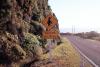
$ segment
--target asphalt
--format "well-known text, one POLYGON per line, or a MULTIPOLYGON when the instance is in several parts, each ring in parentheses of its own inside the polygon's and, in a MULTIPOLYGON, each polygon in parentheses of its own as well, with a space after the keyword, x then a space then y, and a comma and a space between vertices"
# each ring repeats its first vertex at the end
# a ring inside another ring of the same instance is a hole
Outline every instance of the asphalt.
POLYGON ((67 37, 72 44, 76 47, 85 55, 90 59, 97 65, 100 67, 100 42, 94 41, 89 40, 85 39, 75 36, 67 36, 69 35, 63 37, 67 37))

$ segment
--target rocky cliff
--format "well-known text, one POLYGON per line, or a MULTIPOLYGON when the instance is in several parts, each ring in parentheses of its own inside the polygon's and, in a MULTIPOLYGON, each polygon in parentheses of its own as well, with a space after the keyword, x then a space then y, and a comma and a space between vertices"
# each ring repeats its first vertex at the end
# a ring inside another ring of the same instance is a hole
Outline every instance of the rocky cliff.
MULTIPOLYGON (((48 0, 0 0, 0 64, 4 64, 5 67, 11 67, 12 62, 13 63, 19 63, 19 61, 22 65, 23 64, 36 60, 40 59, 38 57, 45 52, 45 47, 43 46, 49 42, 47 40, 42 38, 42 33, 45 29, 44 25, 41 23, 43 19, 47 17, 49 14, 54 15, 49 5, 48 4, 48 0), (8 66, 9 64, 10 66, 8 66)), ((59 30, 58 28, 55 29, 59 30)), ((13 64, 12 67, 14 67, 13 64)))

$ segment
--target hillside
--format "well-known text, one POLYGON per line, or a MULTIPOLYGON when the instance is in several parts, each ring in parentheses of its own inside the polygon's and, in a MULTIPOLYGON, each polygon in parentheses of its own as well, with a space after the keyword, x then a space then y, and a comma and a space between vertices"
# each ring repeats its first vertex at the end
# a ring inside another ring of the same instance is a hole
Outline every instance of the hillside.
MULTIPOLYGON (((56 30, 52 32, 56 33, 55 32, 55 31, 58 32, 57 37, 59 38, 57 39, 51 39, 43 38, 43 32, 50 29, 48 29, 46 28, 43 20, 48 17, 48 15, 52 16, 56 19, 57 23, 58 21, 55 14, 52 11, 49 5, 48 4, 48 0, 0 0, 0 67, 35 67, 42 67, 40 66, 46 67, 52 67, 52 65, 53 64, 48 65, 50 59, 48 57, 50 56, 47 54, 52 53, 53 58, 51 62, 55 62, 52 64, 60 63, 61 63, 60 66, 63 65, 66 67, 66 65, 70 67, 72 67, 74 63, 75 64, 74 67, 77 66, 75 67, 79 66, 79 58, 77 62, 76 62, 72 60, 77 60, 79 57, 69 43, 67 46, 67 40, 66 42, 62 40, 60 35, 59 32, 59 26, 58 22, 53 28, 52 26, 50 27, 54 30, 56 30), (63 54, 63 51, 61 50, 63 50, 67 51, 63 54), (58 56, 55 55, 56 51, 58 54, 58 56), (52 45, 51 46, 49 49, 48 45, 52 45), (67 56, 64 56, 69 54, 67 58, 67 56), (66 53, 66 52, 69 52, 67 54, 66 53), (45 65, 42 64, 46 63, 45 64, 45 65), (39 66, 37 66, 38 64, 39 66), (68 48, 68 51, 67 50, 68 48), (61 51, 61 54, 60 52, 61 51), (67 59, 69 60, 66 60, 67 59)), ((50 25, 50 23, 47 24, 50 25)), ((54 67, 56 67, 55 65, 54 67)))
MULTIPOLYGON (((40 56, 44 53, 46 52, 46 48, 44 47, 47 43, 48 45, 48 41, 47 39, 43 39, 42 36, 42 32, 46 30, 46 29, 42 23, 43 20, 50 14, 56 18, 56 16, 54 16, 54 14, 51 9, 49 5, 48 4, 48 0, 0 0, 0 64, 2 64, 6 67, 11 67, 11 65, 16 64, 16 63, 20 65, 23 65, 30 62, 37 60, 39 60, 39 56, 40 56)), ((59 30, 58 28, 55 29, 59 30)))

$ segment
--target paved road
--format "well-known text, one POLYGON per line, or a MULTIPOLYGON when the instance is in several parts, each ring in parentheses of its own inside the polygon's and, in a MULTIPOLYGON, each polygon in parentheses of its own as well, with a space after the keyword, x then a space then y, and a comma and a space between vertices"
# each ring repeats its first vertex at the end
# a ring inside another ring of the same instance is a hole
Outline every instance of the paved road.
POLYGON ((100 42, 91 41, 86 39, 83 39, 79 37, 75 36, 66 36, 73 44, 75 46, 84 54, 90 59, 94 62, 100 67, 100 42))

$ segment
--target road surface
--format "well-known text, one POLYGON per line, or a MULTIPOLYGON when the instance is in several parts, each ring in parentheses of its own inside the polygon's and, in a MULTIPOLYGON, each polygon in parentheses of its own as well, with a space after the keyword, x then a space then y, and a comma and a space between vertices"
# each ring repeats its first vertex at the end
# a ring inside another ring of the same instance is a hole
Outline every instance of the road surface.
POLYGON ((81 52, 94 62, 94 63, 100 67, 100 42, 93 41, 85 39, 75 36, 66 36, 74 46, 78 48, 81 52))

